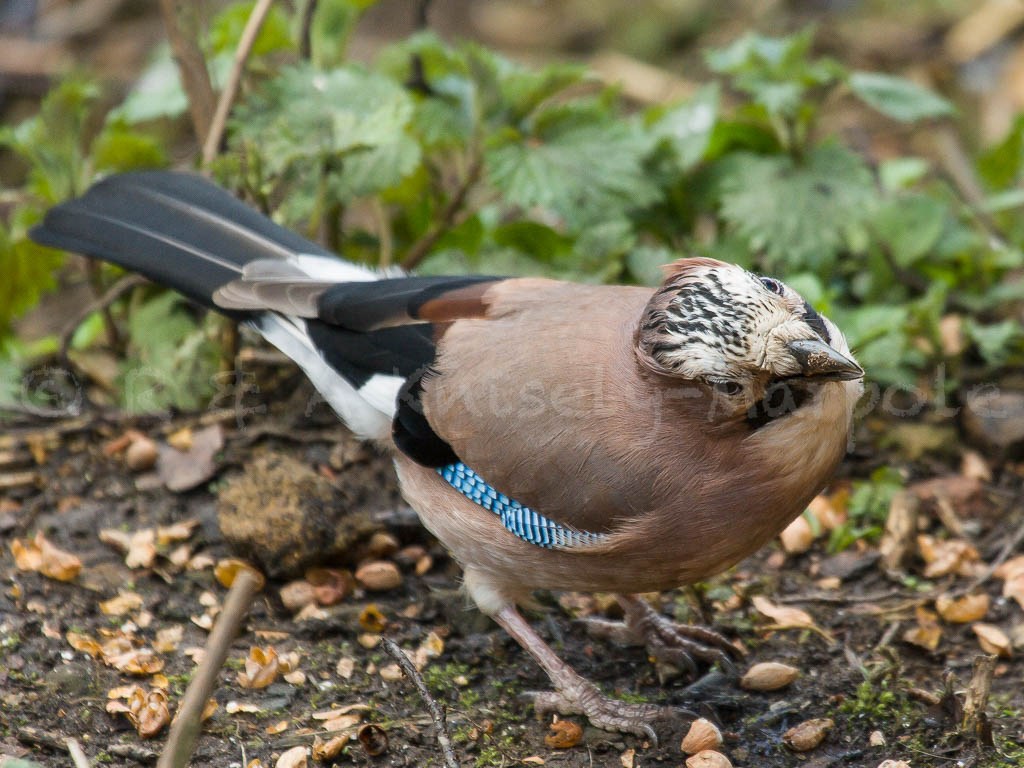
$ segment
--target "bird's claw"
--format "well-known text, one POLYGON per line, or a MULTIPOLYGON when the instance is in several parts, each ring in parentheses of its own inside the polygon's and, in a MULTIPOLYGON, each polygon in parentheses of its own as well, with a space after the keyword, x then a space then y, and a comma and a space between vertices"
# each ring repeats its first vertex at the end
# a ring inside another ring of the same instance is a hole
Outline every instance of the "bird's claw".
POLYGON ((673 664, 694 676, 698 673, 695 659, 711 664, 717 663, 727 675, 736 676, 736 669, 731 657, 740 655, 741 651, 733 645, 722 635, 708 628, 674 623, 656 612, 642 600, 623 602, 626 609, 625 621, 617 622, 593 618, 583 619, 590 636, 608 639, 619 643, 644 646, 655 659, 673 664))
POLYGON ((650 741, 656 747, 659 741, 651 723, 661 720, 666 720, 679 713, 670 708, 649 704, 624 702, 604 696, 595 685, 581 678, 555 691, 529 693, 537 714, 557 713, 564 715, 584 715, 593 726, 605 730, 632 734, 650 741))

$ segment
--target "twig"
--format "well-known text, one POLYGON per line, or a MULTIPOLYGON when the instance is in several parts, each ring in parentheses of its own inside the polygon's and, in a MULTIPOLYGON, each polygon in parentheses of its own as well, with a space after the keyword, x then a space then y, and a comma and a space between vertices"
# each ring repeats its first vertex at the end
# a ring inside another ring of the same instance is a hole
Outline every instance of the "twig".
POLYGON ((217 103, 213 118, 203 146, 202 155, 202 167, 206 170, 216 156, 226 125, 228 116, 239 87, 246 63, 263 24, 274 0, 258 0, 248 19, 233 57, 232 66, 223 90, 217 103))
POLYGON ((219 672, 227 656, 230 646, 261 584, 255 573, 247 569, 240 569, 237 574, 206 644, 203 659, 187 689, 170 732, 166 746, 157 763, 157 768, 183 768, 187 765, 201 728, 200 718, 207 701, 215 686, 219 672))
POLYGON ((142 747, 132 743, 125 743, 123 744, 111 744, 106 747, 106 751, 113 755, 133 760, 142 764, 150 764, 156 762, 158 756, 156 752, 142 747))
POLYGON ((1006 543, 998 555, 971 584, 961 589, 956 591, 957 595, 971 593, 990 579, 992 575, 1009 557, 1024 540, 1024 522, 1021 523, 1013 535, 1006 543))
POLYGON ((974 658, 972 677, 967 687, 963 713, 962 730, 977 733, 983 728, 985 721, 985 711, 991 690, 991 684, 997 657, 993 655, 979 655, 974 658))
POLYGON ((446 768, 460 768, 454 752, 446 721, 445 711, 431 695, 418 671, 393 640, 385 636, 382 640, 382 645, 386 652, 393 657, 402 669, 405 675, 412 681, 425 704, 433 720, 438 732, 437 736, 446 768))
POLYGON ((817 602, 841 604, 863 602, 875 602, 900 597, 906 597, 905 593, 899 590, 890 590, 885 592, 860 595, 849 595, 845 596, 823 593, 787 596, 779 597, 776 602, 785 603, 817 602))
POLYGON ((197 139, 201 140, 209 134, 210 124, 216 101, 214 92, 203 54, 194 38, 185 34, 179 25, 178 5, 191 6, 194 13, 195 4, 179 2, 179 0, 160 0, 160 6, 173 54, 180 72, 184 89, 188 97, 190 114, 197 139))
POLYGON ((419 264, 438 240, 452 227, 457 214, 464 204, 470 190, 480 176, 483 166, 482 157, 477 157, 468 171, 465 178, 442 212, 437 222, 415 243, 409 248, 401 265, 404 270, 412 270, 419 264))
POLYGON ((66 747, 71 756, 76 768, 91 768, 88 758, 81 746, 77 740, 69 737, 65 741, 66 747))
POLYGON ((318 4, 318 0, 307 0, 302 12, 300 28, 300 47, 299 54, 302 59, 309 60, 312 54, 311 41, 312 24, 318 4))
POLYGON ((77 313, 62 331, 59 338, 58 359, 62 364, 69 365, 68 351, 75 332, 82 323, 95 312, 107 309, 116 301, 129 291, 148 282, 143 276, 136 274, 130 274, 121 278, 92 302, 77 313))

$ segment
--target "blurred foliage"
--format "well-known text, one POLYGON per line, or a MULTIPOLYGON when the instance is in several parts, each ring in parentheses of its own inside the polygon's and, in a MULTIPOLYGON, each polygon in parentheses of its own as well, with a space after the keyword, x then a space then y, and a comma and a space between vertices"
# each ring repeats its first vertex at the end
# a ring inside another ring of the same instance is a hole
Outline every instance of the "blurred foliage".
MULTIPOLYGON (((966 205, 923 157, 898 157, 875 167, 837 138, 818 135, 820 111, 841 98, 855 98, 893 120, 908 122, 956 117, 953 106, 931 91, 901 77, 847 69, 841 62, 813 54, 813 29, 780 39, 750 33, 705 56, 717 79, 682 101, 635 111, 616 92, 571 64, 526 67, 474 43, 448 43, 427 30, 384 48, 369 68, 346 61, 346 46, 368 0, 321 0, 313 20, 310 61, 298 60, 299 19, 276 5, 250 60, 246 86, 232 113, 226 147, 213 166, 216 178, 284 225, 325 241, 347 259, 384 267, 426 250, 418 271, 543 275, 587 282, 657 283, 660 265, 692 253, 714 257, 785 279, 842 328, 871 379, 883 385, 912 386, 945 364, 950 388, 967 369, 989 375, 1024 363, 1024 332, 1011 310, 1022 297, 1021 175, 1024 171, 1024 119, 1004 142, 979 157, 978 167, 991 195, 983 212, 966 205), (950 342, 951 327, 964 343, 950 342)), ((70 79, 54 89, 37 116, 0 136, 27 163, 28 175, 13 213, 0 232, 0 268, 13 277, 0 288, 0 334, 49 287, 61 255, 31 245, 24 233, 48 205, 75 194, 105 172, 165 164, 167 121, 180 119, 188 106, 169 53, 163 48, 123 103, 113 109, 92 139, 86 125, 99 90, 86 80, 70 79)), ((209 338, 195 317, 157 293, 133 310, 128 326, 134 357, 166 362, 171 340, 209 338), (151 340, 138 313, 171 312, 174 334, 151 340)), ((220 82, 253 3, 237 3, 211 21, 204 45, 215 82, 220 82)), ((168 365, 166 381, 214 370, 213 356, 201 371, 168 365)), ((191 391, 181 399, 159 397, 158 406, 197 402, 203 391, 191 391)))

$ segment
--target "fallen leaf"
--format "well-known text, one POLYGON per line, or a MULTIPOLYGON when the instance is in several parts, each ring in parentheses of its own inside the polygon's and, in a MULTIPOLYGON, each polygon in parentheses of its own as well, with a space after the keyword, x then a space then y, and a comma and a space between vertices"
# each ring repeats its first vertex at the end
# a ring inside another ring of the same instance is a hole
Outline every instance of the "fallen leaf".
POLYGON ((219 706, 216 700, 210 697, 207 701, 201 714, 200 720, 204 721, 213 716, 219 706))
POLYGON ((190 490, 209 480, 216 471, 215 455, 223 448, 223 430, 220 424, 214 424, 193 433, 191 444, 188 450, 182 451, 168 445, 160 445, 157 466, 157 471, 161 480, 168 489, 174 492, 180 492, 190 490))
POLYGON ((300 686, 304 684, 306 680, 306 676, 304 672, 300 670, 294 670, 283 675, 284 680, 289 683, 296 686, 300 686))
POLYGON ((770 629, 809 629, 819 634, 831 643, 835 641, 830 634, 816 625, 809 613, 799 608, 776 605, 763 596, 755 596, 752 600, 753 606, 761 613, 776 623, 770 629))
POLYGON ((154 529, 148 528, 129 533, 115 529, 104 529, 99 532, 99 537, 101 541, 114 547, 125 554, 125 564, 130 568, 148 568, 152 566, 157 556, 157 550, 155 545, 156 535, 154 529))
POLYGON ((296 746, 282 753, 275 764, 275 768, 304 768, 307 764, 307 752, 305 746, 296 746))
MULTIPOLYGON (((540 766, 545 765, 544 759, 538 756, 529 756, 522 759, 521 762, 528 765, 533 765, 540 766)), ((627 750, 624 754, 630 753, 634 753, 634 750, 627 750)), ((630 764, 629 768, 632 768, 632 764, 630 764)))
POLYGON ((444 647, 443 639, 435 632, 431 631, 416 650, 413 655, 412 661, 416 669, 421 671, 430 659, 438 657, 443 653, 444 647))
POLYGON ((332 738, 325 742, 318 736, 315 737, 313 745, 313 756, 316 761, 326 762, 331 760, 337 756, 350 739, 349 734, 342 734, 332 738))
POLYGON ((1007 579, 1017 572, 1024 572, 1024 555, 1020 555, 1009 559, 1000 564, 993 572, 993 576, 999 579, 1007 579))
POLYGON ((281 670, 280 662, 274 648, 270 646, 263 648, 252 646, 248 655, 244 661, 244 670, 237 673, 238 684, 244 688, 263 688, 271 684, 276 678, 281 670))
POLYGON ((918 550, 926 565, 923 574, 926 578, 935 578, 955 572, 960 575, 969 576, 974 574, 974 566, 979 562, 980 558, 978 551, 969 543, 960 539, 939 540, 929 535, 918 535, 918 550))
POLYGON ((176 650, 183 637, 184 629, 184 625, 174 625, 172 626, 163 628, 157 631, 153 646, 156 651, 162 653, 170 653, 176 650))
POLYGON ((978 639, 981 648, 987 653, 994 654, 1001 657, 1009 657, 1011 653, 1011 643, 1009 637, 997 626, 990 624, 978 622, 971 626, 978 639))
POLYGON ((969 623, 983 618, 988 610, 990 602, 989 596, 983 592, 958 598, 954 598, 947 594, 940 595, 936 600, 936 609, 944 620, 956 623, 969 623))
POLYGON ((341 715, 325 720, 322 725, 324 730, 330 732, 339 731, 354 728, 359 725, 362 721, 361 715, 355 714, 341 714, 341 715))
POLYGON ((288 720, 282 720, 274 724, 269 725, 265 728, 265 732, 269 735, 276 735, 286 731, 289 725, 288 720))
POLYGON ((15 559, 15 563, 19 570, 27 570, 36 571, 56 580, 67 582, 74 580, 82 567, 81 561, 77 556, 56 547, 43 536, 42 532, 38 532, 34 539, 23 542, 18 538, 11 542, 10 549, 15 559))
POLYGON ((225 705, 225 709, 228 714, 243 713, 257 713, 261 711, 259 705, 249 702, 240 702, 235 700, 231 700, 225 705))
POLYGON ((107 615, 122 615, 128 613, 141 607, 143 603, 142 596, 134 592, 120 590, 118 596, 109 600, 100 603, 99 605, 102 612, 107 615))
POLYGON ((340 677, 347 680, 351 678, 355 668, 355 660, 350 657, 342 657, 337 663, 335 673, 340 677))
POLYGON ((106 664, 118 670, 129 674, 141 676, 155 674, 164 668, 164 661, 156 655, 154 651, 148 648, 138 648, 118 654, 108 656, 104 653, 104 660, 106 664))
POLYGON ((942 630, 938 623, 938 618, 936 614, 926 609, 922 606, 918 606, 916 612, 918 625, 905 631, 903 635, 904 641, 932 651, 936 649, 941 638, 942 630))
POLYGON ((190 520, 180 521, 167 526, 158 526, 156 530, 156 538, 158 546, 166 546, 172 543, 185 540, 191 537, 194 530, 201 522, 197 519, 188 519, 190 520))
MULTIPOLYGON (((635 764, 635 749, 628 749, 621 753, 619 757, 622 768, 634 768, 635 764)), ((542 760, 540 764, 544 764, 542 760)))
POLYGON ((86 635, 72 631, 68 631, 65 636, 67 641, 71 647, 78 651, 86 653, 94 658, 101 656, 101 646, 96 640, 86 635))
POLYGON ((1002 594, 1005 597, 1009 597, 1015 599, 1022 609, 1024 606, 1024 569, 1010 573, 1004 582, 1002 594))
POLYGON ((549 747, 557 749, 567 749, 576 746, 582 738, 582 728, 574 722, 566 720, 560 720, 550 724, 548 729, 552 732, 545 735, 545 742, 549 747))

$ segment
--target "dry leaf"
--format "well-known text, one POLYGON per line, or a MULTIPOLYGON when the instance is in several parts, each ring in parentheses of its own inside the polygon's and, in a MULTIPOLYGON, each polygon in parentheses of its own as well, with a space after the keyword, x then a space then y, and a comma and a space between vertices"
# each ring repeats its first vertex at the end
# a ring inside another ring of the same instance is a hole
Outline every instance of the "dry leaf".
POLYGON ((967 576, 973 575, 976 565, 980 558, 978 551, 969 543, 960 539, 938 540, 931 536, 922 534, 918 536, 918 546, 919 552, 926 565, 923 574, 926 578, 935 578, 955 572, 960 575, 967 576))
POLYGON ((337 663, 335 673, 340 677, 347 680, 351 678, 355 668, 355 660, 350 657, 342 657, 337 663))
MULTIPOLYGON (((628 749, 621 753, 619 757, 622 768, 635 768, 635 749, 628 749)), ((541 762, 537 764, 543 764, 543 760, 541 762)))
POLYGON ((125 714, 134 725, 139 735, 144 738, 155 737, 171 720, 166 692, 159 690, 148 691, 136 685, 113 689, 107 694, 110 699, 105 707, 108 712, 125 714), (120 702, 118 698, 125 698, 127 702, 120 702))
POLYGON ((318 736, 314 738, 313 751, 313 756, 317 761, 326 762, 335 758, 350 739, 349 734, 342 734, 332 738, 325 742, 318 736))
POLYGON ((164 661, 160 658, 150 648, 140 648, 113 655, 104 654, 104 660, 106 664, 120 671, 139 676, 155 674, 164 668, 164 661))
POLYGON ((721 732, 715 724, 704 718, 697 718, 690 726, 686 735, 681 742, 681 749, 685 754, 692 755, 705 750, 713 750, 722 744, 723 740, 721 732))
POLYGON ((117 597, 111 599, 100 603, 99 605, 102 612, 107 615, 121 615, 137 609, 141 607, 143 603, 143 597, 135 592, 125 591, 122 590, 117 597))
POLYGON ((94 658, 101 656, 101 647, 98 642, 89 636, 71 631, 68 631, 65 637, 70 646, 76 650, 86 653, 94 658))
POLYGON ((129 533, 115 529, 104 529, 99 532, 99 537, 101 541, 114 547, 125 554, 125 564, 130 568, 148 568, 152 566, 157 556, 157 550, 155 546, 156 535, 154 529, 149 528, 129 533))
POLYGON ((34 539, 23 542, 19 539, 12 540, 10 547, 18 569, 36 571, 56 580, 67 582, 74 580, 82 567, 81 561, 77 556, 56 547, 43 536, 42 532, 38 532, 34 539))
POLYGON ((688 768, 732 768, 732 764, 724 754, 713 750, 705 750, 687 758, 685 765, 688 768))
POLYGON ((388 682, 394 682, 402 679, 403 673, 401 669, 397 663, 392 663, 380 669, 379 674, 382 679, 388 682))
POLYGON ((351 573, 343 570, 315 568, 306 571, 306 580, 312 587, 315 600, 321 605, 332 605, 339 602, 354 589, 354 581, 351 573))
POLYGON ((545 742, 549 747, 557 749, 567 749, 576 746, 582 738, 582 728, 575 723, 567 720, 560 720, 550 724, 549 728, 551 732, 545 735, 545 742))
POLYGON ((340 714, 339 716, 333 717, 324 721, 322 726, 325 731, 332 732, 354 728, 360 724, 362 720, 362 716, 358 714, 340 714))
POLYGON ((200 717, 200 721, 204 721, 213 716, 219 706, 216 700, 212 698, 209 698, 206 703, 200 717))
POLYGON ((170 653, 176 650, 178 645, 183 638, 184 630, 184 625, 174 625, 157 631, 153 646, 156 651, 162 653, 170 653))
POLYGON ((774 621, 775 625, 770 629, 808 629, 818 633, 830 642, 835 642, 831 635, 816 625, 809 613, 799 608, 776 605, 763 596, 755 596, 752 600, 753 606, 761 613, 774 621))
POLYGON ((984 593, 973 594, 956 599, 947 594, 940 595, 936 600, 936 608, 939 614, 947 621, 957 623, 967 623, 979 620, 984 617, 988 610, 990 601, 988 595, 984 593))
POLYGON ((307 752, 305 746, 296 746, 284 752, 279 758, 276 763, 275 768, 304 768, 307 764, 307 752))
MULTIPOLYGON (((528 765, 535 765, 540 766, 545 765, 544 759, 538 756, 529 756, 522 759, 521 762, 528 765)), ((623 755, 636 753, 634 750, 627 750, 623 755)), ((628 768, 633 768, 632 762, 628 768)))
POLYGON ((165 691, 169 689, 170 685, 169 679, 165 675, 157 673, 151 679, 150 684, 152 688, 164 690, 165 691))
POLYGON ((187 452, 192 449, 193 441, 193 433, 191 427, 187 426, 167 436, 166 441, 169 445, 179 451, 187 452))
POLYGON ((225 705, 225 709, 228 714, 243 713, 257 713, 261 711, 259 705, 249 702, 240 702, 235 700, 231 700, 225 705))
POLYGON ((418 670, 422 671, 429 659, 440 656, 444 648, 444 643, 442 638, 435 632, 431 631, 414 653, 412 660, 414 667, 418 670))
POLYGON ((990 624, 979 622, 974 624, 971 628, 977 636, 981 648, 987 653, 994 654, 1001 657, 1009 657, 1011 653, 1011 643, 1009 637, 997 626, 990 624))
POLYGON ((903 635, 904 641, 932 651, 936 649, 941 638, 942 630, 938 623, 938 618, 936 614, 926 609, 922 606, 917 606, 916 613, 918 626, 907 630, 903 635))
POLYGON ((1004 582, 1002 594, 1005 597, 1009 597, 1015 599, 1022 608, 1024 608, 1024 568, 1010 574, 1004 582))
POLYGON ((274 647, 261 648, 256 646, 252 646, 249 653, 244 662, 244 670, 238 672, 237 679, 240 686, 244 688, 263 688, 271 684, 276 678, 282 669, 274 647))
POLYGON ((289 725, 288 720, 282 720, 274 724, 269 725, 265 728, 265 732, 269 735, 276 735, 286 731, 289 725))
POLYGON ((283 675, 284 680, 289 683, 296 686, 300 686, 304 684, 306 680, 306 674, 300 670, 294 670, 283 675))
POLYGON ((1024 572, 1024 555, 1020 555, 1009 559, 1000 564, 993 572, 993 576, 999 579, 1007 579, 1017 572, 1024 572))
POLYGON ((257 589, 262 589, 265 583, 265 579, 261 572, 244 561, 236 558, 227 558, 219 561, 214 568, 214 573, 219 582, 225 587, 230 588, 239 572, 244 570, 252 575, 256 580, 258 584, 257 589))

